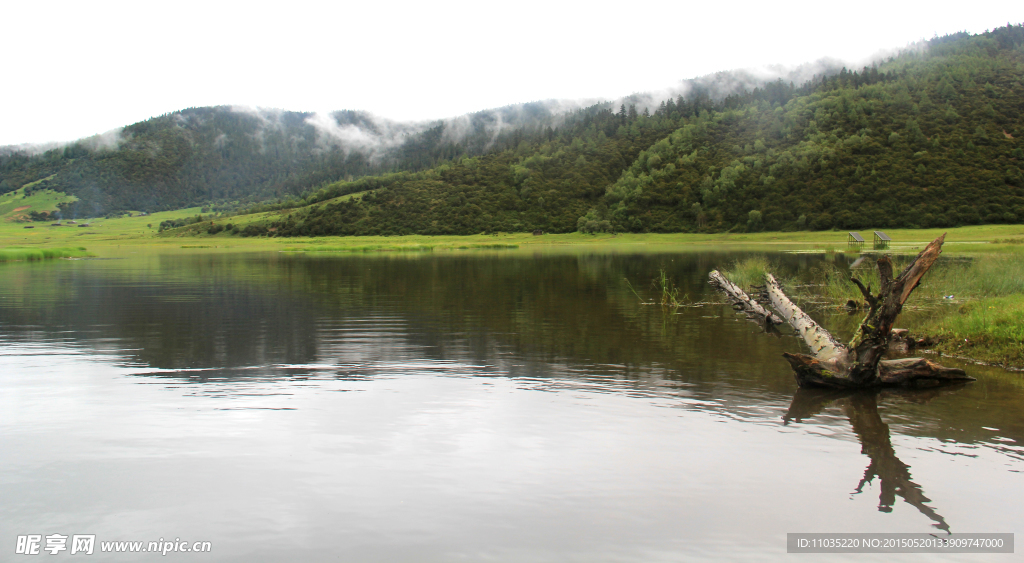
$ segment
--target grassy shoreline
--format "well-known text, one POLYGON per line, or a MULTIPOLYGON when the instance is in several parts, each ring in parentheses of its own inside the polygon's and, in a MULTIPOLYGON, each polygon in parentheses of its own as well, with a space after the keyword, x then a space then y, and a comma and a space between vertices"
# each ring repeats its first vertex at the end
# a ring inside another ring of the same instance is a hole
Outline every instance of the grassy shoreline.
MULTIPOLYGON (((194 216, 200 209, 186 209, 143 216, 97 220, 85 228, 0 221, 0 248, 16 248, 28 260, 29 253, 88 247, 91 254, 107 257, 145 250, 159 252, 284 252, 327 254, 337 253, 410 252, 563 252, 586 251, 613 252, 666 252, 696 250, 721 250, 788 251, 818 253, 871 251, 869 244, 851 250, 846 243, 847 232, 839 231, 685 234, 587 234, 577 233, 557 234, 505 233, 458 236, 276 237, 243 237, 225 232, 210 235, 188 227, 158 234, 157 227, 162 220, 194 216)), ((955 294, 961 306, 957 312, 913 328, 915 332, 941 337, 937 350, 1011 367, 1024 368, 1024 286, 1024 272, 1014 264, 1024 263, 1024 225, 984 225, 948 229, 886 230, 893 240, 891 254, 912 256, 935 237, 947 232, 944 256, 973 256, 978 272, 959 271, 957 280, 937 271, 930 274, 917 295, 955 294)), ((849 298, 858 298, 856 288, 844 280, 837 280, 838 292, 852 292, 849 298)), ((216 219, 214 223, 238 222, 238 217, 216 219)))
POLYGON ((969 301, 962 305, 959 312, 945 317, 927 327, 927 332, 939 340, 936 349, 942 352, 1008 368, 1024 369, 1024 295, 1016 294, 969 301))
MULTIPOLYGON (((350 252, 420 250, 427 246, 437 250, 461 250, 479 248, 603 247, 611 249, 635 250, 650 247, 667 250, 673 246, 722 246, 770 250, 793 250, 813 252, 843 251, 848 248, 846 231, 818 231, 737 233, 643 233, 591 234, 573 233, 533 235, 529 233, 500 233, 475 235, 322 237, 244 237, 226 232, 210 235, 199 227, 209 227, 210 221, 159 233, 158 226, 163 220, 193 217, 202 213, 198 207, 141 216, 90 220, 87 227, 81 224, 56 227, 48 223, 27 223, 12 221, 10 217, 0 221, 0 247, 73 247, 85 245, 100 252, 120 246, 179 248, 183 246, 206 246, 237 251, 274 251, 318 247, 317 252, 350 252)), ((948 229, 891 230, 886 232, 893 238, 892 253, 916 253, 925 243, 948 231, 945 253, 969 254, 1024 250, 1024 225, 983 225, 948 229)), ((269 212, 249 216, 216 218, 212 222, 218 225, 264 222, 279 212, 269 212)), ((869 243, 861 249, 871 250, 869 243)))

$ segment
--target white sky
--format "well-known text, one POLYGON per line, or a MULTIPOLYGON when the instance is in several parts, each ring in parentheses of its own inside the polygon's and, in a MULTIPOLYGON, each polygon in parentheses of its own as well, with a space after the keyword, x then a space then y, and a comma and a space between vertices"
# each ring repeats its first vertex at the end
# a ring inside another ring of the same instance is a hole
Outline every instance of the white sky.
POLYGON ((233 2, 180 0, 39 2, 11 0, 4 3, 0 45, 3 53, 0 88, 0 145, 74 140, 190 106, 245 105, 307 111, 361 109, 392 119, 417 120, 447 117, 483 109, 549 98, 610 98, 670 86, 684 79, 724 70, 776 64, 796 65, 826 57, 861 62, 880 51, 902 47, 913 41, 962 30, 976 32, 1024 20, 1024 2, 996 0, 908 2, 903 0, 710 2, 658 0, 635 4, 577 0, 467 1, 463 0, 288 2, 233 2))

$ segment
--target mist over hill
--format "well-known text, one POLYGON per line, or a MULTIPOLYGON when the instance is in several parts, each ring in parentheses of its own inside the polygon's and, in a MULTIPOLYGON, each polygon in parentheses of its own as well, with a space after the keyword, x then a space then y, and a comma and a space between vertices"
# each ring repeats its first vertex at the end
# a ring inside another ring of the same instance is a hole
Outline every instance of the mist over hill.
POLYGON ((478 157, 457 159, 417 174, 408 172, 333 184, 301 203, 309 204, 258 231, 277 235, 462 234, 496 231, 596 231, 673 232, 936 227, 983 223, 1014 223, 1024 220, 1024 175, 1021 170, 1024 103, 1024 31, 1019 24, 976 35, 962 33, 933 39, 870 66, 815 77, 799 86, 778 80, 716 98, 698 90, 662 103, 651 113, 623 104, 616 110, 599 104, 567 115, 559 128, 520 138, 513 146, 478 157), (317 205, 340 194, 367 192, 363 197, 317 205))
POLYGON ((125 210, 158 210, 233 202, 249 203, 295 196, 334 181, 400 170, 421 170, 463 154, 483 154, 502 141, 513 129, 532 130, 553 125, 562 108, 556 102, 537 102, 486 111, 432 123, 399 123, 356 111, 340 111, 327 115, 313 113, 234 107, 190 108, 140 122, 100 135, 60 146, 36 147, 5 147, 0 150, 0 193, 10 192, 36 180, 45 179, 35 189, 55 189, 78 197, 77 214, 98 215, 125 210))
POLYGON ((78 197, 64 212, 76 216, 93 216, 129 210, 152 211, 202 205, 221 211, 261 203, 292 209, 287 217, 254 231, 280 235, 440 233, 535 230, 558 231, 679 231, 931 226, 1024 220, 1020 144, 1024 70, 1020 24, 977 35, 953 34, 916 45, 853 71, 832 60, 792 69, 724 72, 683 82, 659 92, 638 93, 612 101, 538 101, 428 122, 396 122, 354 110, 325 114, 224 106, 186 109, 62 146, 0 148, 0 194, 31 183, 78 197), (329 199, 360 191, 364 196, 324 205, 329 199))
POLYGON ((770 80, 802 81, 812 76, 838 73, 841 63, 825 60, 793 69, 765 69, 757 73, 746 71, 723 72, 686 81, 658 92, 636 93, 617 100, 544 100, 491 109, 429 122, 398 122, 358 111, 339 111, 327 114, 232 106, 188 108, 67 144, 27 145, 0 147, 0 194, 45 178, 35 189, 53 189, 79 198, 71 213, 92 216, 131 210, 154 211, 201 205, 223 208, 302 196, 333 182, 402 171, 421 171, 460 158, 484 155, 517 147, 521 141, 563 127, 577 112, 592 113, 625 105, 653 111, 660 102, 684 96, 721 102, 729 95, 761 86, 770 80))

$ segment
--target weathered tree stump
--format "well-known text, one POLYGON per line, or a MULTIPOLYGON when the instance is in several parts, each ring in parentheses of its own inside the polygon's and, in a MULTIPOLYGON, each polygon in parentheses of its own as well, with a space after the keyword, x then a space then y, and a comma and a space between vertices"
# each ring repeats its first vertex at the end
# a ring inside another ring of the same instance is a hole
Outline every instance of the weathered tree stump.
POLYGON ((710 272, 710 283, 727 295, 731 302, 753 320, 761 319, 761 325, 777 324, 774 319, 780 317, 793 328, 809 347, 812 354, 783 354, 794 370, 797 383, 802 387, 825 387, 847 389, 894 386, 927 387, 975 380, 957 368, 948 368, 922 358, 882 360, 888 350, 895 320, 910 295, 939 256, 945 234, 930 243, 899 276, 893 278, 892 262, 887 255, 877 260, 881 281, 879 292, 875 295, 856 278, 850 279, 860 289, 869 309, 857 332, 849 344, 842 344, 791 301, 771 274, 765 273, 765 294, 772 308, 779 314, 776 318, 718 271, 710 272))

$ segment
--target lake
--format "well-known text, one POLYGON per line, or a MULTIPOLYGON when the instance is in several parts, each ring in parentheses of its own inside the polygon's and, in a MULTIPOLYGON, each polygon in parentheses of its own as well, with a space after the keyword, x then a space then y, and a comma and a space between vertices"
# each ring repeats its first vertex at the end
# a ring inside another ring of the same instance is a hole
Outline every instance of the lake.
MULTIPOLYGON (((170 553, 182 561, 586 561, 642 562, 726 560, 785 561, 787 532, 1017 532, 1024 521, 1024 387, 1020 374, 943 359, 979 379, 964 387, 913 393, 832 394, 798 391, 782 353, 802 351, 795 337, 772 338, 731 311, 705 282, 710 269, 728 267, 742 252, 565 250, 361 255, 130 251, 116 258, 0 265, 0 536, 11 554, 18 535, 95 535, 97 553, 103 541, 209 541, 210 553, 170 553), (670 309, 640 303, 657 296, 650 282, 662 269, 693 306, 670 309)), ((830 256, 779 254, 770 256, 797 279, 830 256)), ((852 324, 845 314, 820 310, 813 313, 841 333, 852 324)), ((154 553, 116 553, 103 561, 152 561, 154 553)), ((948 560, 1005 561, 1014 555, 949 555, 948 560)), ((863 556, 815 555, 814 560, 851 560, 863 556)), ((919 562, 921 554, 885 557, 919 562)))

